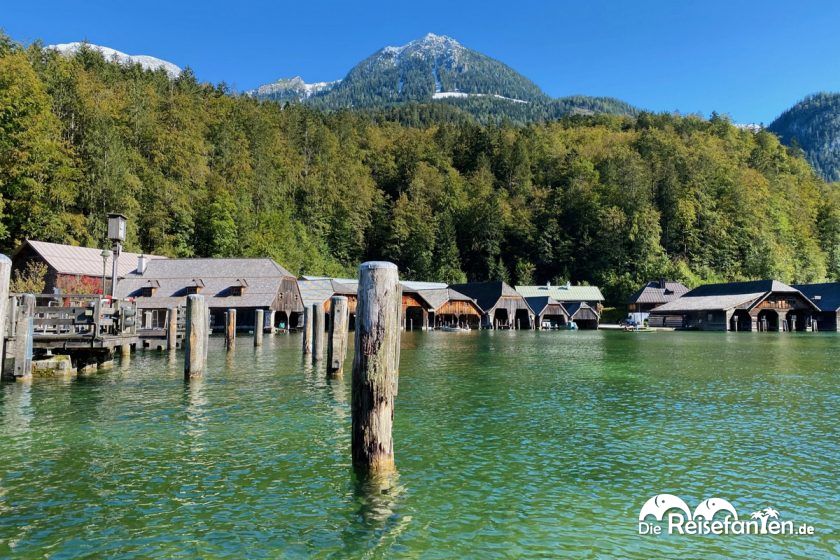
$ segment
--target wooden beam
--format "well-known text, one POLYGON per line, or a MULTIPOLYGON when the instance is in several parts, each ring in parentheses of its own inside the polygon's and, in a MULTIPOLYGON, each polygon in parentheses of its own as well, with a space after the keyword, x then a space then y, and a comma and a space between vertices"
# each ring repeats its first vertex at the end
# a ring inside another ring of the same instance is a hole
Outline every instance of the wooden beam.
POLYGON ((187 296, 186 315, 185 360, 185 378, 200 376, 205 372, 209 329, 209 314, 203 295, 191 294, 187 296))
POLYGON ((346 356, 349 321, 349 316, 348 299, 344 296, 333 296, 331 299, 330 322, 328 348, 327 372, 330 377, 339 378, 343 376, 343 369, 346 356))
POLYGON ((254 346, 257 347, 262 346, 263 342, 264 334, 264 309, 256 309, 255 312, 254 339, 254 346))
POLYGON ((356 317, 355 354, 352 379, 352 402, 351 406, 352 426, 351 444, 353 465, 358 472, 374 474, 387 473, 395 469, 392 432, 394 401, 397 391, 399 357, 401 294, 397 267, 390 262, 364 262, 359 269, 358 300, 356 317))

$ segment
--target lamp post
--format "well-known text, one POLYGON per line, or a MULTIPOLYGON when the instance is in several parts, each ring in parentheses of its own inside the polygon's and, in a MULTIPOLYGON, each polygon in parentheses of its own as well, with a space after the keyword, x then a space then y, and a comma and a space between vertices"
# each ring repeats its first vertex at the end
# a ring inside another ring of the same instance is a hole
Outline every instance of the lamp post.
POLYGON ((102 295, 105 296, 106 292, 106 277, 107 259, 111 256, 111 252, 106 249, 102 249, 101 256, 103 260, 102 286, 102 295))
POLYGON ((111 292, 112 297, 116 296, 118 260, 122 247, 122 243, 125 239, 126 235, 126 224, 127 220, 124 215, 116 213, 112 213, 108 215, 108 239, 113 242, 112 277, 111 292))

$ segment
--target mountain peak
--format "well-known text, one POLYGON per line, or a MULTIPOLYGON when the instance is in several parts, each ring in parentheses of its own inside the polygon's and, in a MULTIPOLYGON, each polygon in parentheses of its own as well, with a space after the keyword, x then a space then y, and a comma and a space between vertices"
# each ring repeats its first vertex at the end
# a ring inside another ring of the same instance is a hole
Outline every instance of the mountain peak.
POLYGON ((429 53, 433 55, 437 56, 450 52, 465 49, 456 39, 443 35, 437 35, 430 32, 421 38, 413 40, 401 46, 386 46, 380 52, 386 55, 399 56, 407 52, 429 53))
POLYGON ((571 112, 592 112, 596 111, 633 112, 632 108, 615 100, 578 97, 553 101, 535 84, 505 64, 467 47, 449 36, 428 33, 401 46, 387 46, 378 50, 352 68, 341 81, 322 84, 306 84, 297 78, 284 80, 261 86, 248 94, 261 99, 304 102, 313 106, 328 109, 390 107, 405 103, 430 103, 454 105, 487 120, 498 119, 500 115, 513 115, 520 121, 542 119, 571 112))

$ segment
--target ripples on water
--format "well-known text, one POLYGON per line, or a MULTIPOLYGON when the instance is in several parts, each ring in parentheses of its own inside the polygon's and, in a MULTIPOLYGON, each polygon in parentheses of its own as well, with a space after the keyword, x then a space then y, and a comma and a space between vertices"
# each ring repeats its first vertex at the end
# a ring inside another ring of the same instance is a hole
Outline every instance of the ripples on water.
POLYGON ((0 385, 0 556, 65 558, 82 556, 161 557, 553 557, 786 557, 829 558, 838 556, 838 373, 840 336, 731 333, 500 332, 405 333, 395 427, 398 476, 376 483, 355 481, 350 467, 349 364, 345 380, 333 381, 301 359, 298 336, 273 336, 258 350, 242 340, 233 356, 225 356, 220 339, 213 339, 207 376, 186 384, 182 380, 182 355, 141 353, 109 373, 67 381, 47 379, 0 385), (817 536, 643 537, 636 534, 640 505, 657 493, 675 493, 691 505, 713 496, 730 499, 741 513, 773 505, 782 518, 815 524, 817 536))

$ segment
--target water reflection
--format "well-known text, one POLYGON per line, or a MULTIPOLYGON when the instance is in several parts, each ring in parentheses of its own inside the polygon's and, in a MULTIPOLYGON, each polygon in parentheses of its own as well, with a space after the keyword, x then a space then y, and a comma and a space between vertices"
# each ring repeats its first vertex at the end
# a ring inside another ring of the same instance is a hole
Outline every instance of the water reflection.
POLYGON ((19 435, 28 432, 34 418, 34 410, 32 406, 32 382, 31 378, 3 384, 3 417, 4 431, 13 436, 19 435))
POLYGON ((399 475, 395 470, 386 474, 376 475, 360 475, 353 472, 353 493, 354 513, 343 533, 344 550, 352 551, 367 550, 367 556, 379 557, 390 549, 411 525, 412 516, 401 514, 400 510, 407 496, 407 488, 400 483, 399 475))
POLYGON ((208 400, 205 393, 205 383, 204 376, 197 376, 184 381, 184 391, 186 419, 184 432, 188 437, 188 444, 191 452, 197 453, 205 450, 203 438, 207 431, 208 420, 207 416, 208 408, 208 400))

